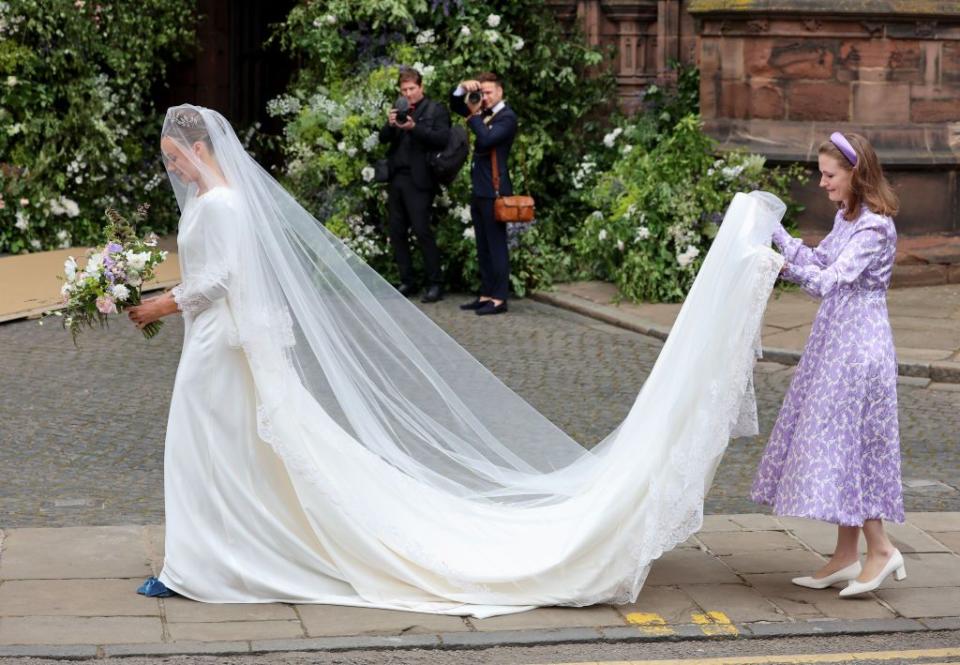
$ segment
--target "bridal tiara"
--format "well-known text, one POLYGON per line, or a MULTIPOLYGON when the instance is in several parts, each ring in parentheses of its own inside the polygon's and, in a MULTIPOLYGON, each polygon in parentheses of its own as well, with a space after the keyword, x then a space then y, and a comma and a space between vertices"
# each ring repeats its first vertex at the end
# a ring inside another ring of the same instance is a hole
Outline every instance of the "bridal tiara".
POLYGON ((199 128, 204 121, 199 113, 187 112, 181 112, 175 112, 173 119, 175 124, 181 127, 188 128, 199 128))

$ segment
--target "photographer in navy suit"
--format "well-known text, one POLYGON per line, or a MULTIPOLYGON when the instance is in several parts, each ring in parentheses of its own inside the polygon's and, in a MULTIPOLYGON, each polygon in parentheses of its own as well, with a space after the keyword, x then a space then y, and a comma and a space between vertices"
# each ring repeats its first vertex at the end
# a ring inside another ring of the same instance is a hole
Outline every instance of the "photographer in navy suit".
POLYGON ((475 79, 463 81, 451 95, 450 106, 453 111, 467 118, 467 124, 475 136, 471 170, 472 191, 471 214, 474 227, 481 281, 481 290, 478 298, 461 306, 462 310, 473 310, 479 315, 506 313, 509 284, 509 262, 506 225, 494 219, 494 202, 496 197, 513 195, 508 166, 509 153, 517 131, 517 115, 503 101, 503 84, 496 75, 490 72, 481 74, 475 79), (495 192, 493 183, 491 155, 495 150, 499 172, 500 192, 495 192))

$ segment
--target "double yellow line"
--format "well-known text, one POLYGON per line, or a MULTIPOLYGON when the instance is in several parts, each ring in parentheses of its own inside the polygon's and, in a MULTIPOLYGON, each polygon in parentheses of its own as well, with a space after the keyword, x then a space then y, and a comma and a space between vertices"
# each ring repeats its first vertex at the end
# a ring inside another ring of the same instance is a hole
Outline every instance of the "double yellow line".
MULTIPOLYGON (((801 665, 823 663, 856 663, 866 661, 901 660, 920 659, 926 661, 932 659, 960 659, 960 648, 938 648, 934 649, 817 654, 742 656, 732 656, 709 658, 703 658, 626 661, 594 661, 575 663, 566 663, 561 665, 772 665, 776 664, 793 665, 801 665)), ((931 662, 929 665, 960 665, 960 660, 931 662)))

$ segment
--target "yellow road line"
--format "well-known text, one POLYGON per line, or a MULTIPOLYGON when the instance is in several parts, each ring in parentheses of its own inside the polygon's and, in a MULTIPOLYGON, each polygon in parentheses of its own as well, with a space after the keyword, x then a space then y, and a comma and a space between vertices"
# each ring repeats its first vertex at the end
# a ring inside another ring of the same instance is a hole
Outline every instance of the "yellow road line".
MULTIPOLYGON (((557 665, 729 665, 760 665, 778 663, 802 665, 814 663, 853 663, 872 660, 889 660, 919 658, 923 659, 960 657, 960 648, 940 648, 934 649, 818 654, 773 655, 753 656, 733 656, 710 658, 702 658, 624 661, 594 661, 575 663, 554 664, 557 665)), ((948 663, 937 663, 928 665, 960 665, 960 661, 948 663)))
POLYGON ((738 635, 739 631, 732 623, 728 616, 724 613, 719 611, 709 611, 705 613, 693 613, 691 616, 693 623, 701 626, 701 630, 704 634, 709 636, 724 635, 738 635))
POLYGON ((673 635, 677 632, 668 625, 665 619, 660 614, 652 613, 635 612, 633 613, 628 613, 625 617, 629 623, 638 627, 645 635, 673 635))

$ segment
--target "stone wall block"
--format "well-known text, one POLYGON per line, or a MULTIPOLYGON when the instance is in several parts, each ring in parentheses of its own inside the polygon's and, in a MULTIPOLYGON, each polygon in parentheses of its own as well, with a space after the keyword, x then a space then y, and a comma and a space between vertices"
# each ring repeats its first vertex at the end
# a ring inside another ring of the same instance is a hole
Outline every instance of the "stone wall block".
POLYGON ((849 119, 850 96, 850 86, 844 83, 824 82, 809 82, 800 81, 788 83, 787 88, 787 115, 789 120, 835 121, 845 121, 849 119))
POLYGON ((852 83, 853 93, 853 121, 865 123, 889 123, 908 122, 910 118, 910 85, 905 83, 877 83, 860 81, 852 83))
POLYGON ((750 101, 750 84, 743 81, 725 81, 721 81, 718 109, 719 114, 723 117, 734 119, 745 119, 749 117, 750 101))
POLYGON ((960 122, 960 100, 955 96, 950 98, 929 100, 925 99, 915 99, 911 101, 910 112, 910 121, 919 123, 960 122))
POLYGON ((942 47, 940 66, 940 71, 943 83, 948 84, 956 84, 960 83, 960 42, 943 42, 942 47))
POLYGON ((770 119, 777 120, 785 118, 786 110, 784 94, 782 89, 777 81, 766 79, 750 79, 750 97, 749 114, 751 118, 760 119, 770 119))
POLYGON ((723 79, 728 80, 744 80, 744 40, 741 38, 732 37, 720 40, 721 72, 723 79))
POLYGON ((829 43, 825 40, 802 40, 781 38, 775 40, 772 49, 770 60, 770 64, 780 76, 793 79, 832 79, 835 75, 834 67, 835 63, 835 56, 829 43))
POLYGON ((773 53, 774 40, 769 38, 758 38, 746 40, 743 47, 743 54, 746 73, 750 76, 754 76, 768 78, 776 76, 779 72, 770 64, 773 53))

